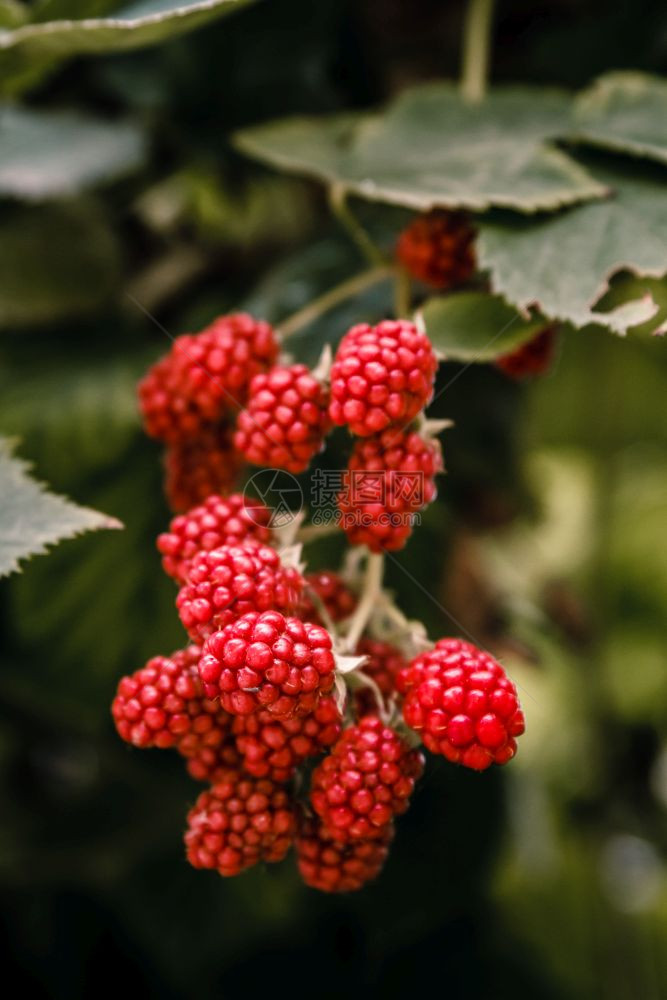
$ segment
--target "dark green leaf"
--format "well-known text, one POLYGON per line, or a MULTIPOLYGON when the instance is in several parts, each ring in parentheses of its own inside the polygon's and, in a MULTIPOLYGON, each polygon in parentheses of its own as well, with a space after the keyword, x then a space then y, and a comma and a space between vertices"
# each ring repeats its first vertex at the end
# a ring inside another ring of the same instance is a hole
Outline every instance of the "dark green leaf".
POLYGON ((98 182, 112 178, 140 166, 146 151, 144 135, 137 126, 124 122, 108 123, 74 113, 43 111, 7 106, 0 109, 0 193, 30 200, 75 193, 98 182))
POLYGON ((105 16, 57 20, 28 24, 0 35, 0 92, 11 93, 33 82, 42 72, 50 69, 62 60, 75 55, 119 51, 155 44, 176 36, 200 26, 211 20, 239 9, 254 0, 148 0, 140 0, 105 16))
POLYGON ((0 327, 23 326, 54 322, 60 319, 84 313, 108 298, 117 280, 120 266, 117 241, 97 208, 91 204, 67 203, 30 207, 16 207, 6 212, 0 224, 0 327))
POLYGON ((518 311, 499 298, 482 292, 464 292, 433 298, 426 302, 421 312, 421 316, 429 337, 436 349, 444 355, 445 359, 467 362, 486 362, 513 350, 536 335, 545 325, 544 318, 526 320, 518 311))
POLYGON ((496 89, 482 104, 471 106, 463 102, 454 86, 438 82, 406 91, 382 113, 367 115, 342 114, 328 117, 286 119, 243 130, 235 136, 240 150, 281 170, 312 176, 364 198, 404 206, 420 211, 436 206, 480 210, 500 205, 527 213, 603 196, 606 188, 565 154, 545 143, 568 129, 570 100, 559 92, 524 88, 496 89))
POLYGON ((616 272, 627 270, 637 275, 660 278, 667 273, 667 253, 665 241, 667 226, 667 177, 656 171, 633 171, 597 167, 596 174, 614 190, 613 198, 554 215, 544 216, 530 222, 516 217, 480 219, 479 257, 481 266, 490 270, 493 289, 522 311, 534 305, 547 317, 570 322, 577 327, 597 322, 620 334, 650 319, 656 310, 649 296, 623 304, 611 312, 603 313, 594 308, 616 272))
POLYGON ((583 92, 575 101, 573 139, 619 152, 654 159, 667 165, 667 80, 636 72, 616 72, 600 77, 589 90, 583 92))

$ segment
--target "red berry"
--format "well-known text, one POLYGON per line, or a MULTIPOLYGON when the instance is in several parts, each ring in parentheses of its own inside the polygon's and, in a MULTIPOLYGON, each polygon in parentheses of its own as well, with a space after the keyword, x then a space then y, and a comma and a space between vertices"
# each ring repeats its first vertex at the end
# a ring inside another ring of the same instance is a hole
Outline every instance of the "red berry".
POLYGON ((206 699, 197 668, 201 653, 199 646, 190 646, 185 649, 174 653, 169 657, 157 656, 148 661, 145 667, 120 681, 112 707, 112 714, 118 732, 122 739, 138 747, 176 747, 187 757, 205 745, 220 744, 229 731, 229 717, 218 704, 206 699))
POLYGON ((317 378, 302 363, 287 367, 276 367, 253 378, 250 388, 250 398, 246 408, 239 413, 234 441, 236 447, 251 464, 287 470, 295 475, 307 470, 311 460, 322 448, 330 423, 328 415, 328 392, 317 378))
MULTIPOLYGON (((210 784, 215 784, 226 779, 231 772, 236 772, 242 769, 242 761, 229 727, 227 730, 212 731, 200 740, 186 738, 177 748, 186 759, 187 771, 193 779, 210 784)), ((220 713, 229 719, 228 714, 218 706, 220 713)))
POLYGON ((376 716, 369 715, 344 731, 330 753, 313 772, 310 797, 313 808, 329 831, 340 841, 354 841, 381 838, 394 816, 406 811, 416 780, 423 771, 423 759, 419 751, 411 749, 399 735, 376 716))
MULTIPOLYGON (((361 669, 362 673, 375 682, 384 700, 387 701, 398 696, 396 685, 396 680, 400 671, 406 669, 407 663, 401 652, 395 646, 383 641, 366 638, 362 638, 356 647, 356 654, 366 656, 367 660, 361 669)), ((355 694, 355 701, 359 715, 377 711, 376 695, 371 688, 366 687, 358 690, 355 694)))
POLYGON ((236 715, 232 724, 232 731, 236 738, 236 747, 241 756, 243 770, 256 777, 268 777, 277 782, 286 782, 291 778, 297 766, 309 757, 315 756, 335 743, 341 733, 342 719, 334 699, 325 695, 319 702, 312 713, 304 717, 280 719, 263 710, 250 715, 236 715))
POLYGON ((310 887, 326 892, 346 892, 358 890, 378 876, 384 864, 393 835, 393 825, 389 824, 383 828, 379 839, 345 843, 335 840, 323 825, 315 819, 301 821, 295 844, 299 871, 304 882, 310 887))
POLYGON ((553 362, 556 350, 557 340, 557 326, 548 326, 533 338, 513 351, 501 356, 496 359, 495 364, 503 373, 516 380, 520 380, 545 374, 550 368, 553 362))
POLYGON ((296 826, 294 809, 287 791, 269 780, 260 780, 230 772, 225 779, 200 795, 188 815, 185 842, 188 860, 195 868, 214 869, 224 876, 234 876, 260 861, 277 862, 284 858, 293 840, 296 826))
POLYGON ((396 251, 398 260, 410 274, 427 284, 442 289, 449 289, 465 283, 475 271, 476 263, 474 243, 475 233, 465 213, 435 209, 416 218, 400 235, 396 251))
POLYGON ((398 550, 404 546, 411 532, 415 515, 436 497, 435 475, 443 469, 441 449, 436 439, 422 437, 417 431, 389 429, 378 435, 357 441, 350 458, 342 492, 338 496, 338 506, 342 516, 341 523, 351 544, 366 544, 373 552, 398 550))
POLYGON ((187 334, 176 338, 170 352, 153 365, 139 384, 139 400, 146 433, 170 444, 196 439, 206 425, 218 423, 226 415, 245 405, 251 380, 257 374, 268 369, 276 360, 278 347, 271 325, 243 313, 220 317, 199 334, 187 334))
POLYGON ((275 609, 287 612, 294 611, 299 605, 304 585, 303 577, 297 569, 283 566, 279 554, 272 548, 250 539, 237 545, 224 545, 210 552, 200 551, 188 566, 188 580, 179 591, 176 604, 181 621, 192 638, 203 640, 239 617, 253 611, 261 612, 275 609))
POLYGON ((430 401, 438 362, 429 339, 412 323, 401 320, 386 320, 374 327, 364 323, 352 327, 340 342, 331 371, 331 393, 330 416, 335 425, 348 425, 351 432, 363 437, 378 433, 389 427, 402 427, 409 423, 430 401))
POLYGON ((481 771, 494 763, 503 764, 510 760, 516 752, 516 737, 524 732, 525 725, 515 686, 496 659, 469 643, 453 639, 444 639, 437 642, 434 649, 415 658, 399 677, 399 687, 406 693, 403 712, 406 723, 421 734, 424 744, 431 752, 444 755, 448 760, 481 771))
POLYGON ((251 539, 264 543, 270 542, 272 535, 269 525, 271 518, 271 511, 260 503, 237 493, 225 498, 218 495, 208 496, 204 503, 173 519, 167 532, 158 536, 157 547, 162 555, 165 572, 180 583, 186 582, 189 563, 199 551, 210 551, 224 544, 236 544, 251 539))
POLYGON ((205 501, 211 494, 224 494, 233 488, 243 464, 242 458, 234 448, 231 429, 225 425, 204 428, 196 439, 168 446, 165 455, 165 491, 170 508, 179 513, 205 501))
POLYGON ((210 637, 205 644, 198 668, 208 697, 220 696, 223 707, 232 714, 246 715, 264 708, 274 716, 285 718, 312 713, 321 695, 331 692, 334 682, 335 663, 331 636, 320 626, 284 616, 278 611, 246 614, 210 637))
POLYGON ((357 598, 340 576, 333 571, 323 570, 305 575, 306 587, 299 611, 299 617, 306 621, 322 624, 312 594, 316 595, 324 606, 332 622, 336 623, 345 619, 354 611, 357 603, 357 598))

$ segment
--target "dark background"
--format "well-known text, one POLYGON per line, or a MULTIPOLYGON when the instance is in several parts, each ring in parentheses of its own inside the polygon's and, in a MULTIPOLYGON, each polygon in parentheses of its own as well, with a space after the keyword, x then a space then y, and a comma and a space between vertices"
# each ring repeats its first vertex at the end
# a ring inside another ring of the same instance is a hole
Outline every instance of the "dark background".
MULTIPOLYGON (((421 990, 454 997, 655 998, 667 995, 667 745, 667 565, 664 546, 667 485, 667 359, 658 340, 569 333, 553 373, 529 387, 518 387, 487 366, 468 369, 439 399, 436 413, 457 420, 444 442, 449 474, 423 526, 388 572, 407 612, 426 621, 432 637, 459 632, 442 608, 505 659, 521 686, 529 727, 511 767, 480 776, 432 759, 378 883, 347 898, 326 897, 301 886, 291 861, 226 881, 186 866, 181 840, 185 811, 198 793, 174 755, 130 750, 116 739, 108 708, 120 675, 183 643, 170 583, 161 572, 153 538, 167 524, 158 447, 142 436, 134 409, 134 383, 146 364, 168 347, 164 334, 133 305, 129 292, 174 335, 241 304, 278 319, 361 266, 355 251, 331 221, 317 187, 281 179, 233 154, 226 137, 236 127, 293 111, 319 112, 377 103, 412 81, 457 74, 462 5, 431 0, 272 0, 160 48, 70 63, 30 95, 33 102, 136 117, 151 133, 149 167, 95 195, 96 208, 122 250, 111 293, 95 312, 60 323, 7 331, 0 346, 0 429, 21 438, 20 452, 55 489, 122 519, 127 530, 69 541, 0 587, 3 645, 0 666, 0 899, 5 925, 0 944, 4 979, 15 973, 34 994, 68 1000, 128 989, 148 997, 239 997, 275 991, 398 996, 421 990), (435 596, 424 597, 405 570, 435 596)), ((667 68, 667 13, 662 3, 501 0, 495 35, 493 78, 581 87, 603 70, 634 67, 664 73, 667 68)), ((321 336, 340 336, 347 322, 391 307, 372 297, 327 319, 321 336)), ((314 563, 335 565, 336 544, 314 549, 314 563)), ((449 364, 440 373, 444 384, 457 370, 449 364)))

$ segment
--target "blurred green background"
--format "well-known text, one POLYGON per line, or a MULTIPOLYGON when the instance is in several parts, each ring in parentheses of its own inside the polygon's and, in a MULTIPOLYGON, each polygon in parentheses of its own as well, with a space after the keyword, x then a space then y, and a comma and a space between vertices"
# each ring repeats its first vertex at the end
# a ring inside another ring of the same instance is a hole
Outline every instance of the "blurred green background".
MULTIPOLYGON (((328 215, 320 189, 264 171, 233 153, 226 138, 233 129, 278 114, 367 106, 422 78, 457 75, 462 5, 435 0, 267 0, 173 42, 131 54, 74 59, 32 88, 28 102, 133 120, 149 138, 145 165, 87 194, 34 206, 0 200, 0 431, 21 438, 19 451, 56 490, 122 519, 126 530, 69 541, 0 586, 3 644, 0 666, 0 898, 6 927, 0 944, 5 978, 14 973, 35 995, 71 999, 132 987, 145 996, 241 997, 279 988, 332 997, 359 992, 393 998, 420 989, 466 998, 658 998, 667 996, 667 421, 667 358, 661 338, 569 333, 550 376, 520 387, 485 365, 467 368, 440 396, 434 413, 457 421, 444 439, 448 476, 408 548, 390 563, 389 579, 407 613, 424 619, 433 638, 466 629, 500 655, 521 687, 528 728, 512 766, 479 776, 431 759, 381 879, 358 895, 332 899, 301 886, 290 861, 226 881, 185 865, 181 838, 186 809, 198 793, 175 756, 123 747, 112 729, 108 710, 119 676, 183 643, 171 582, 162 574, 153 540, 169 519, 161 490, 160 449, 142 435, 135 410, 135 379, 174 336, 240 304, 278 320, 360 267, 360 259, 328 215)), ((493 78, 582 86, 602 70, 631 67, 664 73, 667 68, 667 11, 660 3, 508 0, 499 5, 493 78)), ((298 338, 293 349, 310 362, 321 339, 339 337, 349 322, 392 309, 381 288, 325 318, 314 340, 298 338)), ((332 564, 342 549, 332 543, 310 551, 314 565, 332 564)), ((444 364, 439 377, 444 387, 460 369, 444 364)))

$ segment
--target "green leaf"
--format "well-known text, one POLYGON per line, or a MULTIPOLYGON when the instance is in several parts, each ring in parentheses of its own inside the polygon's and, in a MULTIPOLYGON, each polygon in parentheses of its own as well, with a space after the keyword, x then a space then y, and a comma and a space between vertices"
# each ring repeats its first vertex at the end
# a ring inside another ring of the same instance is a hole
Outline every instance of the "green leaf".
POLYGON ((0 328, 48 323, 87 312, 108 298, 115 287, 120 268, 118 243, 96 206, 88 203, 54 203, 38 207, 13 206, 5 212, 0 225, 0 328))
POLYGON ((145 136, 139 128, 128 122, 107 123, 74 113, 43 111, 6 106, 0 108, 0 193, 31 200, 74 193, 101 181, 108 180, 139 166, 146 154, 145 136))
POLYGON ((420 314, 427 333, 435 348, 444 355, 445 359, 467 362, 487 362, 513 350, 534 337, 545 325, 545 319, 538 317, 527 320, 518 311, 499 298, 483 292, 463 292, 429 299, 423 307, 420 314))
POLYGON ((655 170, 632 170, 619 167, 613 169, 596 167, 596 175, 615 192, 609 200, 585 205, 573 210, 528 221, 517 217, 491 218, 479 220, 478 254, 480 265, 490 270, 492 290, 524 312, 534 304, 547 318, 571 322, 576 328, 595 322, 623 335, 630 327, 648 321, 657 310, 649 295, 603 314, 595 305, 607 289, 609 281, 615 273, 626 270, 636 275, 659 278, 667 273, 667 252, 665 244, 667 225, 667 178, 655 170))
POLYGON ((213 19, 240 9, 254 0, 141 0, 123 7, 108 16, 57 20, 27 24, 10 31, 0 33, 0 92, 12 93, 34 83, 43 72, 52 68, 64 59, 83 54, 120 51, 155 44, 177 36, 202 25, 213 19))
POLYGON ((615 72, 600 77, 592 86, 577 97, 574 106, 574 130, 570 137, 576 141, 636 156, 650 158, 667 165, 667 79, 636 72, 615 72))
POLYGON ((119 346, 118 335, 111 323, 105 328, 96 322, 89 350, 78 344, 67 354, 55 337, 42 347, 38 358, 31 357, 30 345, 22 338, 15 338, 11 355, 6 351, 0 371, 0 425, 7 434, 20 436, 47 478, 57 478, 59 482, 77 482, 76 476, 80 468, 99 471, 114 467, 139 431, 136 384, 155 356, 155 348, 137 350, 119 346))
POLYGON ((19 26, 24 23, 28 18, 28 11, 24 4, 16 0, 0 0, 0 29, 14 28, 19 26))
POLYGON ((597 310, 606 312, 614 310, 628 303, 640 301, 648 295, 657 306, 657 311, 650 320, 633 328, 633 337, 650 336, 664 336, 667 332, 667 279, 661 279, 638 277, 625 272, 618 275, 612 280, 610 289, 604 296, 597 305, 597 310))
POLYGON ((234 138, 242 152, 285 171, 312 176, 363 198, 407 207, 421 211, 437 206, 483 210, 495 205, 531 213, 603 196, 606 188, 564 153, 544 141, 568 131, 570 99, 556 91, 521 88, 499 88, 478 105, 465 104, 452 84, 438 83, 416 87, 401 94, 383 113, 367 115, 342 114, 318 118, 290 118, 242 130, 234 138))
POLYGON ((29 464, 12 456, 13 444, 7 439, 0 439, 0 485, 2 493, 2 505, 0 509, 0 577, 20 570, 19 561, 46 552, 48 546, 87 531, 123 527, 119 521, 48 492, 44 486, 28 475, 29 464))
POLYGON ((313 224, 314 208, 311 193, 304 183, 285 177, 267 176, 253 177, 242 185, 228 183, 214 170, 204 166, 195 165, 180 170, 148 189, 136 204, 136 210, 146 224, 159 231, 176 231, 185 225, 192 227, 202 239, 220 246, 244 249, 267 244, 281 245, 301 239, 313 224))

